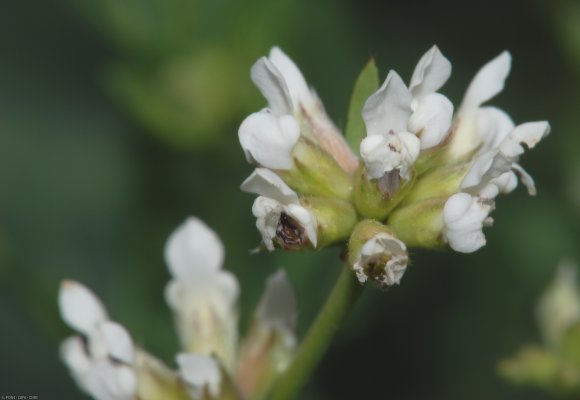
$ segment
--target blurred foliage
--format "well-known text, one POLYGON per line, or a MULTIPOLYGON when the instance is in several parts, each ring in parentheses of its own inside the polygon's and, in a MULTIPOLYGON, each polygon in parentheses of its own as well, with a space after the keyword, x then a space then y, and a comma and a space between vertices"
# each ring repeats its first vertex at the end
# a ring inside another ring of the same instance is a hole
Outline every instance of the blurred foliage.
POLYGON ((556 276, 541 298, 537 311, 539 327, 543 335, 543 345, 528 344, 524 346, 513 357, 503 360, 498 366, 498 371, 504 378, 518 385, 527 385, 541 388, 550 392, 564 396, 580 396, 580 292, 576 277, 578 268, 570 262, 564 262, 560 266, 556 276))
POLYGON ((265 277, 279 265, 286 267, 300 297, 300 330, 307 328, 340 269, 336 250, 304 254, 247 254, 260 241, 250 210, 252 198, 239 192, 239 183, 251 172, 237 143, 237 126, 248 112, 259 110, 265 103, 249 79, 249 67, 273 45, 280 45, 302 69, 339 127, 344 127, 350 94, 359 70, 374 55, 382 81, 391 67, 408 79, 419 56, 435 42, 453 63, 454 73, 443 91, 457 104, 476 69, 504 49, 512 50, 514 65, 505 92, 495 101, 518 122, 547 118, 553 125, 552 135, 521 162, 537 181, 539 196, 531 199, 522 190, 498 201, 494 227, 487 231, 488 246, 473 255, 416 251, 402 285, 385 293, 369 288, 309 386, 305 399, 395 398, 400 399, 547 399, 550 393, 515 389, 495 375, 495 363, 524 341, 539 342, 531 311, 537 295, 551 276, 555 262, 565 256, 580 259, 580 117, 577 111, 580 77, 577 3, 572 1, 457 2, 453 0, 404 2, 356 1, 251 1, 119 0, 41 2, 22 0, 0 3, 0 289, 2 394, 37 394, 41 398, 82 398, 58 358, 58 344, 69 332, 60 321, 56 306, 56 290, 63 277, 83 281, 101 297, 115 319, 126 325, 144 347, 169 359, 177 347, 172 320, 161 293, 169 277, 161 257, 166 236, 190 213, 199 216, 220 234, 227 248, 226 266, 239 277, 242 287, 242 326, 257 302, 265 277))

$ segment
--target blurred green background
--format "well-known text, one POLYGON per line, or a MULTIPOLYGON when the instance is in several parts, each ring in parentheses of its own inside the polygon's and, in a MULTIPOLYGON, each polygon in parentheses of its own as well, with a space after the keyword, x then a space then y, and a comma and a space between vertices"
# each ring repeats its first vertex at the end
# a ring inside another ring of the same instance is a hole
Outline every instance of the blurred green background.
POLYGON ((42 400, 83 398, 58 359, 58 343, 71 333, 60 320, 55 300, 59 282, 66 277, 86 283, 103 299, 113 318, 129 327, 136 341, 171 364, 177 347, 172 318, 161 293, 169 277, 161 255, 166 237, 188 215, 197 215, 217 231, 227 246, 226 267, 238 276, 242 285, 242 330, 260 295, 265 277, 278 266, 286 267, 299 292, 301 333, 309 325, 338 271, 338 251, 326 250, 312 254, 247 254, 260 241, 250 209, 253 197, 239 192, 239 184, 251 171, 238 144, 237 128, 245 115, 266 105, 249 79, 249 67, 273 45, 280 45, 297 63, 322 98, 332 119, 343 128, 352 84, 371 54, 376 56, 382 76, 392 67, 408 80, 419 57, 435 43, 453 63, 454 73, 443 90, 457 105, 471 77, 481 65, 506 48, 513 52, 513 70, 506 89, 493 103, 507 110, 516 122, 545 119, 552 123, 552 134, 522 161, 536 180, 540 195, 530 199, 522 188, 498 201, 494 227, 487 230, 488 246, 473 255, 416 251, 401 286, 384 293, 368 289, 306 390, 304 399, 550 399, 550 394, 512 387, 496 376, 496 363, 527 341, 540 341, 533 313, 536 301, 562 257, 580 259, 580 4, 576 1, 492 1, 475 3, 450 0, 397 3, 376 1, 154 0, 0 1, 0 394, 38 395, 42 400))

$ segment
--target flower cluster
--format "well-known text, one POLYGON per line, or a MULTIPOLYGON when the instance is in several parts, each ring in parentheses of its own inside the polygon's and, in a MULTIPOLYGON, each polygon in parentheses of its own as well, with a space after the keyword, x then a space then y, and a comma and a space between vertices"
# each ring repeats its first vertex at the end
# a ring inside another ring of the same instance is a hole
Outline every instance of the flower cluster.
POLYGON ((165 256, 172 278, 166 287, 165 298, 174 314, 182 350, 176 357, 177 370, 173 370, 138 346, 124 327, 111 319, 101 301, 87 288, 78 282, 63 281, 59 295, 59 306, 64 321, 80 334, 66 339, 61 346, 61 356, 79 387, 92 397, 99 400, 162 399, 184 399, 205 400, 256 397, 263 395, 291 361, 297 345, 296 329, 297 309, 294 290, 282 269, 268 279, 265 290, 255 312, 248 334, 238 344, 237 307, 240 286, 232 274, 221 269, 224 256, 223 245, 215 233, 197 218, 190 218, 170 236, 166 246, 165 256))
POLYGON ((534 147, 551 129, 546 121, 524 123, 517 126, 504 111, 484 104, 502 90, 511 66, 511 55, 505 51, 483 66, 472 80, 460 105, 455 112, 452 102, 439 91, 451 75, 451 64, 435 45, 421 57, 408 84, 392 69, 385 80, 357 111, 364 122, 363 131, 346 133, 360 139, 352 149, 326 114, 321 102, 294 63, 279 48, 273 48, 268 56, 258 60, 251 69, 251 77, 268 102, 268 107, 247 117, 239 127, 239 138, 247 160, 258 167, 241 186, 242 190, 258 194, 252 208, 264 247, 271 251, 278 247, 289 250, 317 249, 334 244, 348 244, 348 259, 360 283, 370 280, 383 287, 399 283, 408 263, 407 247, 440 248, 448 246, 459 252, 470 253, 486 244, 483 228, 492 224, 491 214, 497 195, 512 192, 520 179, 532 196, 536 192, 533 180, 518 163, 525 149, 534 147))

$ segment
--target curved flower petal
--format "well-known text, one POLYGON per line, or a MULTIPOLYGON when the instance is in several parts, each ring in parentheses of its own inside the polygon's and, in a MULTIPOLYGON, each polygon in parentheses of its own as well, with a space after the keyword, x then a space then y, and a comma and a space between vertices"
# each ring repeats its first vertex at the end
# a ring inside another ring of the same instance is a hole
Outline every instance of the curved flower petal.
POLYGON ((485 245, 486 240, 482 230, 484 225, 490 225, 489 214, 493 208, 492 204, 480 198, 472 196, 466 193, 456 193, 448 199, 444 206, 443 215, 445 226, 445 236, 448 241, 451 248, 459 252, 468 253, 475 251, 485 245))
POLYGON ((292 114, 293 104, 290 95, 288 86, 282 74, 268 58, 262 57, 251 67, 251 76, 252 80, 259 89, 268 102, 269 107, 276 116, 292 114))
POLYGON ((478 141, 482 143, 482 148, 478 151, 483 152, 488 150, 497 148, 500 144, 509 134, 514 129, 515 125, 509 115, 502 110, 491 106, 479 108, 476 115, 477 135, 478 141))
POLYGON ((65 280, 61 284, 58 301, 61 314, 64 321, 72 328, 86 335, 90 335, 96 328, 98 324, 108 319, 107 312, 99 299, 87 288, 83 285, 77 282, 69 280, 65 280))
POLYGON ((273 47, 270 52, 269 57, 270 61, 274 64, 286 82, 294 110, 298 110, 300 102, 307 107, 316 102, 316 99, 309 87, 304 77, 299 69, 293 61, 278 47, 273 47))
POLYGON ((528 148, 533 148, 541 139, 549 134, 550 130, 550 124, 546 121, 539 121, 537 122, 530 122, 521 124, 514 128, 501 144, 500 147, 501 152, 507 156, 512 157, 516 157, 524 153, 524 149, 521 144, 525 143, 528 148))
POLYGON ((238 132, 239 140, 248 161, 252 163, 255 162, 267 168, 284 170, 291 169, 294 165, 292 157, 292 151, 300 136, 300 127, 294 117, 290 115, 277 116, 266 110, 251 114, 242 123, 238 132))
POLYGON ((83 340, 80 336, 72 336, 63 341, 60 347, 60 357, 73 374, 79 386, 84 387, 82 376, 91 369, 92 361, 88 355, 83 340))
POLYGON ((518 176, 524 185, 527 189, 529 195, 534 196, 538 193, 537 192, 533 178, 518 164, 513 164, 512 168, 513 170, 518 176))
POLYGON ((110 321, 106 321, 101 323, 98 328, 102 334, 103 338, 108 350, 109 355, 116 360, 120 361, 127 364, 132 364, 134 360, 134 351, 135 351, 132 339, 127 330, 120 324, 110 321))
POLYGON ((467 90, 459 112, 470 109, 474 109, 493 97, 503 90, 506 79, 510 71, 511 65, 511 56, 509 52, 505 51, 483 66, 474 77, 467 90))
POLYGON ((438 93, 431 93, 423 97, 416 102, 415 111, 410 117, 408 125, 410 131, 417 133, 421 141, 421 149, 427 149, 438 145, 448 136, 451 125, 453 113, 453 105, 448 98, 438 93))
POLYGON ((290 216, 294 218, 300 225, 303 228, 306 235, 314 248, 317 246, 317 225, 316 220, 312 214, 305 208, 297 204, 291 204, 287 206, 286 210, 290 216))
POLYGON ((256 168, 252 174, 241 184, 241 190, 246 192, 258 194, 262 196, 276 200, 282 204, 297 203, 298 201, 298 195, 291 189, 287 185, 280 177, 273 172, 265 168, 256 168))
POLYGON ((373 135, 384 134, 390 130, 399 131, 406 131, 408 120, 412 112, 411 105, 413 99, 411 94, 400 77, 396 72, 391 70, 388 75, 383 84, 375 93, 368 98, 363 108, 362 114, 366 127, 368 136, 373 135))
POLYGON ((224 248, 222 243, 217 234, 202 221, 194 217, 189 217, 186 221, 175 230, 170 236, 165 247, 165 259, 171 273, 175 278, 182 279, 193 279, 200 274, 210 271, 215 271, 221 268, 224 258, 224 248))
POLYGON ((190 393, 193 399, 201 399, 205 390, 208 390, 213 399, 219 396, 221 381, 221 373, 218 363, 211 357, 187 353, 179 353, 176 358, 180 374, 183 379, 188 385, 190 389, 190 393))
POLYGON ((434 46, 424 54, 419 61, 414 71, 410 83, 409 88, 414 98, 420 98, 424 96, 435 92, 442 87, 449 78, 451 74, 451 64, 448 59, 443 56, 437 46, 434 46))
POLYGON ((287 345, 294 345, 296 341, 297 311, 297 301, 295 291, 284 270, 280 268, 276 273, 270 276, 267 281, 265 290, 257 307, 256 314, 259 326, 263 329, 268 329, 276 330, 282 334, 287 345))
POLYGON ((478 156, 473 163, 461 183, 460 189, 476 193, 483 187, 490 183, 491 180, 500 176, 508 172, 512 169, 513 161, 497 151, 492 150, 478 156))

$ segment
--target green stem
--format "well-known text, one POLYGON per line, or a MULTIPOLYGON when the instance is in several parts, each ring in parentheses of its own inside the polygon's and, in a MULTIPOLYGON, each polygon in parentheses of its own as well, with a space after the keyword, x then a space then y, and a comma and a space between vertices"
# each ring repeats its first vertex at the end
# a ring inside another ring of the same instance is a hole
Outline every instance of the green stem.
POLYGON ((362 286, 358 283, 349 267, 345 266, 339 276, 335 285, 321 310, 304 338, 292 363, 289 368, 280 378, 273 387, 269 400, 288 400, 297 398, 297 394, 307 381, 327 350, 334 335, 362 292, 362 286))

